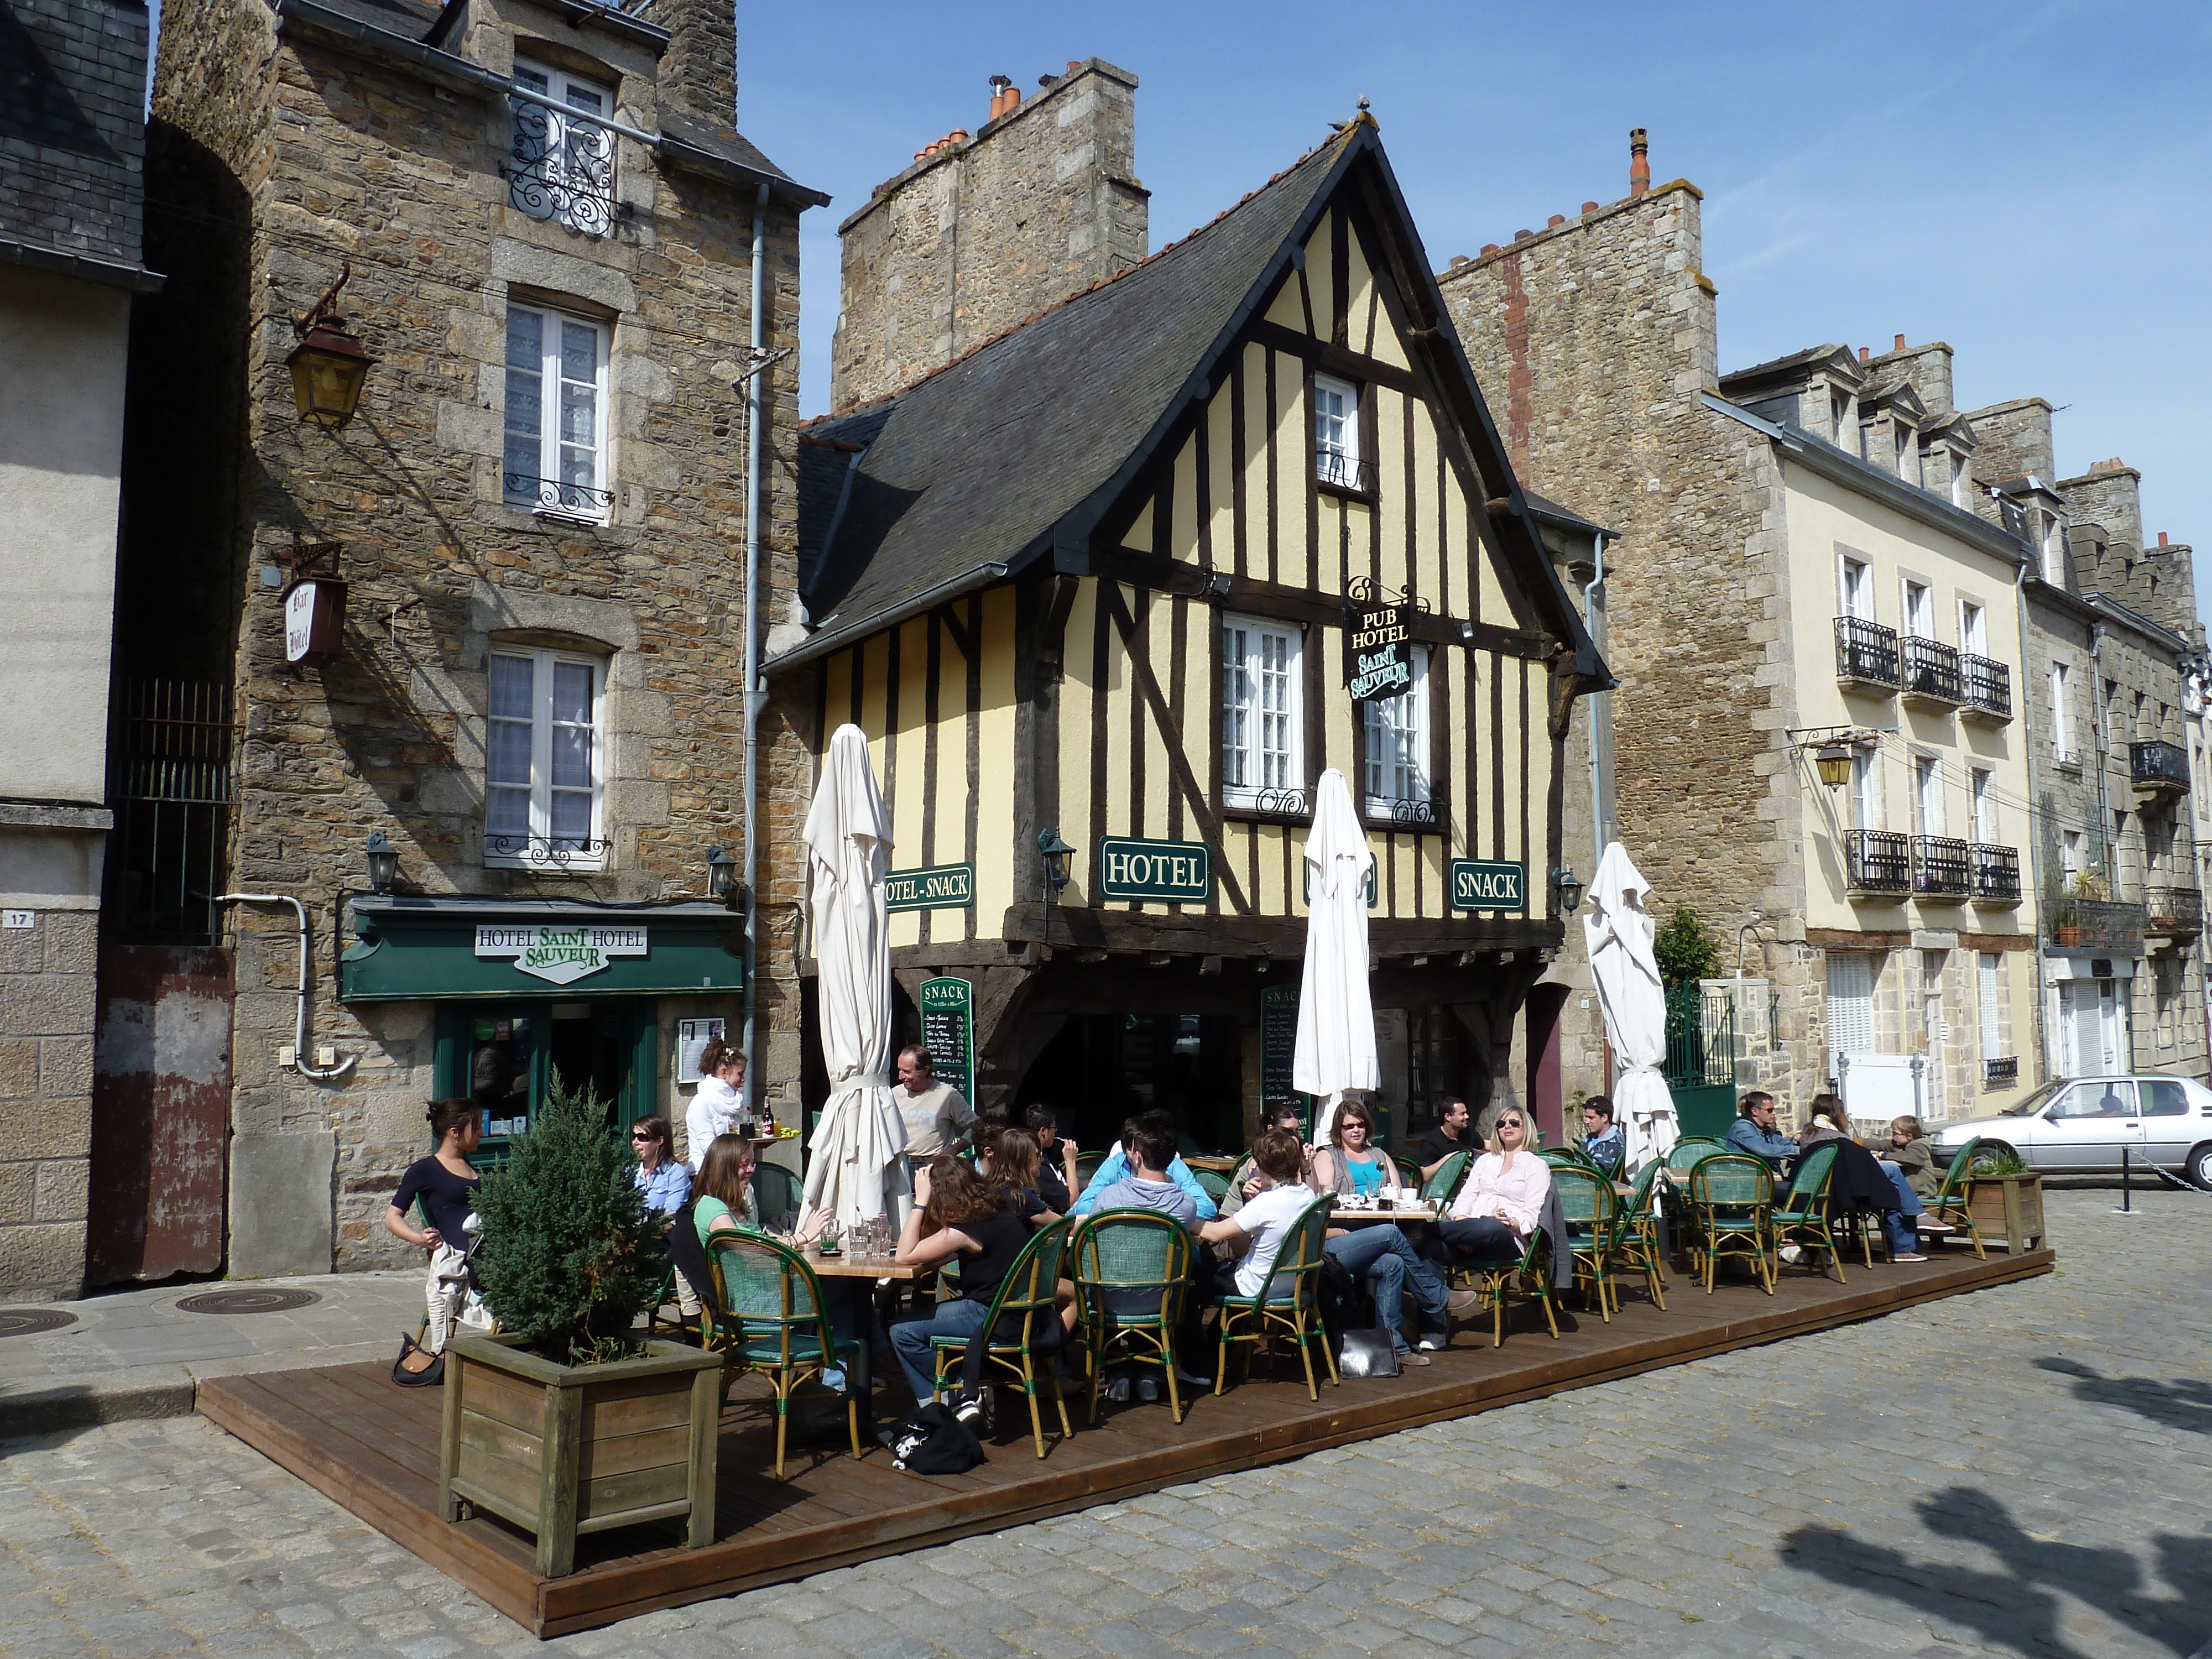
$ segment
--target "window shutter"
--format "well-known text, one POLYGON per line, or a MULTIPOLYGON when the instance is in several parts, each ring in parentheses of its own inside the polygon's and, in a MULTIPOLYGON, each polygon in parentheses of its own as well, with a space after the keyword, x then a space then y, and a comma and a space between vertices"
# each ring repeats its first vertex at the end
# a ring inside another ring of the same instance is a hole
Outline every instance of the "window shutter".
POLYGON ((1978 980, 1981 1056, 1984 1061, 2002 1057, 1999 1000, 2002 957, 2000 953, 1984 952, 1979 958, 1978 980))
POLYGON ((1839 1056, 1870 1053, 1875 1050, 1873 995, 1873 958, 1866 953, 1829 952, 1826 960, 1828 994, 1828 1029, 1831 1075, 1840 1077, 1839 1056))

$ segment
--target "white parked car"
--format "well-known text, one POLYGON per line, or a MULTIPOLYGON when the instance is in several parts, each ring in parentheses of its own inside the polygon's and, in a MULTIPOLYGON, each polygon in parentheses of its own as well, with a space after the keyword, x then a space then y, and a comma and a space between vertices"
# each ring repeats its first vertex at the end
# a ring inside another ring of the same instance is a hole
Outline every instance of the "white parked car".
POLYGON ((1942 1125, 1931 1137, 1939 1168, 1971 1139, 1980 1136, 1983 1152, 2013 1152, 2032 1170, 2049 1173, 2118 1174, 2124 1148, 2136 1170, 2149 1163, 2185 1176, 2200 1188, 2212 1191, 2212 1091, 2191 1079, 2161 1075, 2119 1075, 2048 1082, 1998 1115, 1942 1125))

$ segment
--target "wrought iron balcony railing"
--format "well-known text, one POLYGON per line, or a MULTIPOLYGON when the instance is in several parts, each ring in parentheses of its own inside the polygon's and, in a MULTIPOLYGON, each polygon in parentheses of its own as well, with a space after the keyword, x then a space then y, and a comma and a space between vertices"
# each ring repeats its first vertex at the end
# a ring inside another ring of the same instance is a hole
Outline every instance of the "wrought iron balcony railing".
POLYGON ((1870 830, 1846 831, 1847 888, 1852 895, 1902 896, 1912 890, 1912 872, 1908 838, 1901 833, 1870 830))
POLYGON ((535 869, 562 870, 601 867, 612 844, 610 840, 600 838, 504 834, 487 831, 484 837, 485 858, 509 864, 521 864, 535 869))
POLYGON ((2021 896, 2020 857, 2016 848, 1977 843, 1972 848, 1973 898, 1978 902, 2007 903, 2018 902, 2021 896))
POLYGON ((1901 640, 1902 693, 1907 697, 1944 707, 1956 707, 1965 702, 1960 654, 1956 648, 1939 641, 1917 635, 1906 635, 1901 640))
POLYGON ((2203 902, 2201 892, 2196 888, 2147 888, 2145 894, 2148 931, 2166 936, 2194 936, 2203 932, 2203 902))
POLYGON ((2132 743, 2128 746, 2130 781, 2139 793, 2148 794, 2186 793, 2191 783, 2187 754, 2178 745, 2160 740, 2132 743))
POLYGON ((532 217, 552 220, 592 237, 607 234, 623 210, 614 197, 615 131, 586 112, 538 102, 519 94, 511 97, 512 138, 507 167, 510 205, 532 217))
POLYGON ((2057 770, 2078 777, 2084 772, 2085 760, 2081 751, 2060 746, 2054 749, 2053 763, 2057 770))
POLYGON ((568 482, 509 472, 503 475, 504 500, 510 505, 526 507, 540 511, 562 512, 604 518, 611 509, 615 497, 612 491, 568 482))
POLYGON ((1899 637, 1894 630, 1857 617, 1843 616, 1834 619, 1838 679, 1842 683, 1893 690, 1899 683, 1899 637))
POLYGON ((1301 821, 1310 818, 1314 809, 1310 792, 1304 788, 1264 788, 1255 790, 1228 789, 1224 804, 1232 811, 1273 818, 1301 821))
POLYGON ((2019 1063, 2017 1057, 1988 1058, 1984 1062, 1984 1079, 1986 1086, 1997 1087, 2011 1086, 2018 1082, 2019 1063))
POLYGON ((2122 956, 2141 952, 2147 919, 2145 907, 2136 903, 2062 896, 2044 906, 2045 923, 2051 943, 2059 949, 2101 951, 2122 956))
POLYGON ((1438 820, 1434 801, 1425 799, 1395 799, 1370 795, 1365 799, 1365 816, 1371 822, 1414 829, 1435 827, 1438 820))
POLYGON ((1951 900, 1968 897, 1972 885, 1972 861, 1968 843, 1960 839, 1918 836, 1913 839, 1914 891, 1923 899, 1951 900))
POLYGON ((1963 715, 1990 724, 2002 724, 2012 719, 2012 702, 2009 669, 2007 665, 1972 653, 1961 653, 1960 658, 1965 697, 1963 715))
POLYGON ((1325 447, 1317 449, 1315 454, 1316 480, 1322 485, 1362 495, 1373 495, 1376 488, 1376 469, 1373 461, 1353 457, 1341 451, 1325 447))

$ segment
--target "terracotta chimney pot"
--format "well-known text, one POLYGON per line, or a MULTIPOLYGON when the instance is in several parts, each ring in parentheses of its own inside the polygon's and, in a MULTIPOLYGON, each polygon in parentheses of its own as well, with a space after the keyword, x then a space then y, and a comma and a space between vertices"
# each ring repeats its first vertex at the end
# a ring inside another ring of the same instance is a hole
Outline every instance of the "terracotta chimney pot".
POLYGON ((1906 336, 1901 332, 1895 335, 1893 350, 1903 351, 1906 346, 1906 336))
POLYGON ((1559 214, 1553 214, 1548 217, 1547 223, 1547 228, 1557 228, 1565 223, 1565 216, 1559 214))
POLYGON ((1870 348, 1863 346, 1858 350, 1858 358, 1862 362, 1870 360, 1870 348))
POLYGON ((1630 143, 1632 156, 1630 179, 1630 192, 1632 196, 1639 196, 1650 190, 1650 173, 1648 155, 1648 141, 1646 130, 1640 127, 1631 131, 1630 143))
POLYGON ((2161 548, 2165 548, 2170 545, 2168 532, 2160 531, 2158 537, 2158 545, 2161 548))
POLYGON ((1581 208, 1581 211, 1585 214, 1597 211, 1601 204, 1594 200, 1583 202, 1581 208))
POLYGON ((1480 257, 1486 257, 1500 251, 1500 245, 1493 242, 1482 245, 1480 250, 1480 257))

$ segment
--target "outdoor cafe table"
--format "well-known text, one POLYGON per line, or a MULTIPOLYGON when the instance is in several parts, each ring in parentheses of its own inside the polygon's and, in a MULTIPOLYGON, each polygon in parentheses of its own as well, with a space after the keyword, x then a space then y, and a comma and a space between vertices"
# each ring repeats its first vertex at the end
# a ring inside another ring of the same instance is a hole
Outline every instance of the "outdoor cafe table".
POLYGON ((1421 1205, 1375 1209, 1352 1209, 1333 1206, 1330 1218, 1333 1225, 1357 1225, 1377 1223, 1432 1222, 1437 1219, 1439 1212, 1434 1206, 1421 1205))
MULTIPOLYGON (((824 1257, 816 1247, 809 1245, 799 1253, 819 1279, 863 1279, 870 1281, 913 1282, 924 1270, 881 1256, 860 1257, 846 1252, 824 1257)), ((872 1403, 872 1355, 875 1330, 879 1324, 887 1325, 884 1304, 889 1287, 878 1285, 875 1316, 860 1335, 855 1382, 860 1397, 864 1432, 872 1434, 875 1421, 872 1403)))

